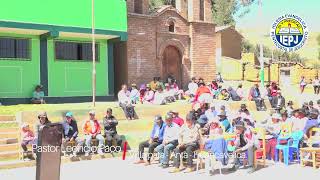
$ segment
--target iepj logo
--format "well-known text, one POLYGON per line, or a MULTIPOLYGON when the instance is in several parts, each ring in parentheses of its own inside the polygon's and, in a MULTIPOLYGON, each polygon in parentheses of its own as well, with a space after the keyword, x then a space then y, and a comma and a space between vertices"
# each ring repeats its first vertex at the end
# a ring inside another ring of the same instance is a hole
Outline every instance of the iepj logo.
POLYGON ((299 16, 294 15, 290 14, 286 14, 286 15, 280 17, 274 22, 272 26, 270 35, 273 41, 277 48, 281 49, 281 50, 289 52, 298 50, 299 49, 304 45, 306 41, 308 36, 308 32, 306 24, 299 16))

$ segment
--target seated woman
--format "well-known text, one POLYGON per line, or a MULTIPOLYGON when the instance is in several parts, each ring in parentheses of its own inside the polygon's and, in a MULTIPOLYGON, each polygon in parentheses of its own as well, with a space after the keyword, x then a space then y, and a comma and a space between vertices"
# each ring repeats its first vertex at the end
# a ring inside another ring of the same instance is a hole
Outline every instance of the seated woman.
POLYGON ((147 84, 145 94, 143 99, 143 103, 145 103, 149 104, 153 102, 154 96, 154 92, 155 91, 151 90, 151 88, 150 84, 147 84))
POLYGON ((33 91, 33 95, 31 101, 32 104, 44 104, 46 103, 44 99, 44 91, 42 90, 43 86, 41 85, 37 85, 34 92, 33 91))
POLYGON ((205 141, 204 147, 206 151, 208 151, 219 161, 224 165, 226 165, 228 162, 228 155, 227 144, 224 138, 223 137, 223 131, 221 127, 219 125, 219 121, 215 120, 212 120, 209 127, 209 136, 205 141))
POLYGON ((172 84, 174 85, 171 85, 171 89, 173 89, 174 93, 175 99, 179 99, 180 100, 184 98, 184 92, 181 88, 180 90, 179 87, 176 81, 172 84))
POLYGON ((166 82, 164 92, 165 93, 165 97, 167 102, 170 103, 175 101, 175 93, 174 89, 171 88, 168 82, 167 84, 166 82))
MULTIPOLYGON (((30 128, 28 124, 23 124, 22 129, 22 139, 21 146, 24 152, 28 152, 27 144, 28 146, 29 144, 33 146, 34 145, 36 145, 37 141, 37 140, 33 132, 30 128)), ((35 158, 31 155, 25 159, 28 159, 26 160, 33 159, 35 158)))
POLYGON ((143 105, 143 100, 146 90, 146 86, 147 85, 144 84, 140 85, 139 93, 140 95, 139 99, 140 97, 140 101, 143 105))
POLYGON ((137 101, 138 103, 140 97, 140 93, 137 88, 137 85, 136 84, 132 84, 131 86, 132 88, 130 92, 130 97, 132 105, 133 104, 137 104, 137 101))
POLYGON ((158 86, 157 90, 154 95, 153 104, 160 105, 165 105, 166 103, 166 95, 163 90, 161 86, 158 86))
POLYGON ((220 94, 218 96, 218 100, 224 100, 228 101, 230 97, 230 96, 227 90, 226 89, 222 89, 220 94))
POLYGON ((210 89, 206 86, 205 87, 205 83, 199 83, 199 87, 196 92, 195 98, 195 102, 206 103, 211 103, 213 99, 210 89))

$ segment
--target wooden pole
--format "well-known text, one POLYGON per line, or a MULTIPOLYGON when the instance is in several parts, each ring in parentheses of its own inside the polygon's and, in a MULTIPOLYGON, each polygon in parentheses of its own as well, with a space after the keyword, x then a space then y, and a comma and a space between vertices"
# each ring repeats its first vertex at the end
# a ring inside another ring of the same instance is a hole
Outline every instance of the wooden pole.
POLYGON ((96 58, 95 49, 96 51, 95 44, 95 25, 94 10, 94 0, 92 0, 92 99, 93 107, 95 107, 96 103, 96 58))

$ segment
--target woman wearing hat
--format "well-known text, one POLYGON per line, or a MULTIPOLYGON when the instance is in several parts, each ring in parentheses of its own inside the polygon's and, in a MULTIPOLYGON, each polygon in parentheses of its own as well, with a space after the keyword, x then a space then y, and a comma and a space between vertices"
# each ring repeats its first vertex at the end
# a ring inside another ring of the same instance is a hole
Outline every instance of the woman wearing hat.
MULTIPOLYGON (((28 150, 27 145, 35 145, 37 143, 37 139, 34 134, 32 130, 30 128, 28 124, 23 124, 21 130, 22 139, 21 146, 23 150, 25 153, 29 151, 28 150)), ((32 159, 34 159, 33 156, 30 155, 30 157, 27 157, 27 160, 32 159)))
POLYGON ((271 121, 269 121, 265 128, 266 128, 266 156, 275 160, 275 148, 277 144, 277 139, 280 133, 281 127, 280 121, 282 117, 281 116, 280 114, 276 113, 274 113, 271 118, 271 121))

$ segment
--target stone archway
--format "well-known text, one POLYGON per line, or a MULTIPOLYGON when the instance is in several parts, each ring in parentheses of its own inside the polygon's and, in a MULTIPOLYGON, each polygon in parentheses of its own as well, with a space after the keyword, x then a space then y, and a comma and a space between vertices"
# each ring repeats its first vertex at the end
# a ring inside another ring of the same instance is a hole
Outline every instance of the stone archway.
POLYGON ((173 76, 177 81, 178 85, 182 86, 181 85, 183 81, 182 76, 183 67, 182 69, 182 56, 179 51, 178 48, 172 45, 168 45, 164 50, 162 56, 162 62, 161 66, 162 66, 161 70, 162 72, 161 73, 162 79, 166 79, 169 75, 173 76))

